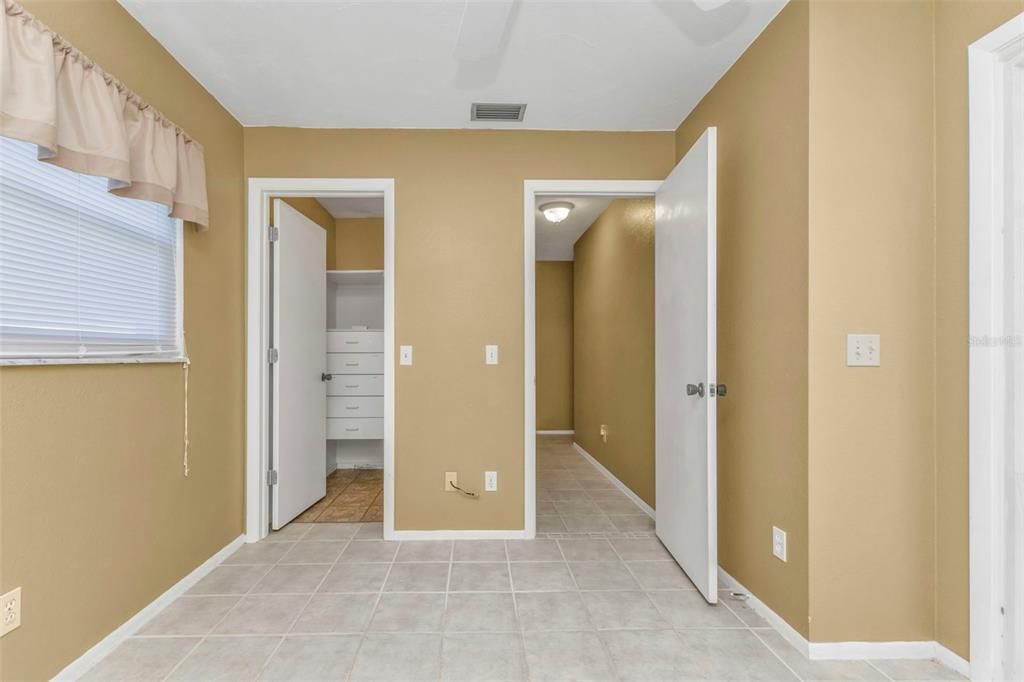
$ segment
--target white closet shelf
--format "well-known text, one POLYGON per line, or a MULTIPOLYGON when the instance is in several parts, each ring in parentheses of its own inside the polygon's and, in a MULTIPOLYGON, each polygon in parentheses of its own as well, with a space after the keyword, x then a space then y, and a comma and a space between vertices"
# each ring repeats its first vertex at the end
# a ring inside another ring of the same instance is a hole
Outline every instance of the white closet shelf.
POLYGON ((341 285, 378 285, 383 286, 384 280, 384 274, 383 270, 327 270, 327 284, 336 286, 341 285))

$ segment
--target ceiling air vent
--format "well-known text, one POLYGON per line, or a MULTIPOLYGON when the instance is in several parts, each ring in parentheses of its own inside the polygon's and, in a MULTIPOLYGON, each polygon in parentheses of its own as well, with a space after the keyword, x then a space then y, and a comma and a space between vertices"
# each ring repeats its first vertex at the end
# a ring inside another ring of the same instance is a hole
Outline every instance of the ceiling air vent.
POLYGON ((496 121, 522 122, 527 104, 478 103, 471 104, 471 121, 496 121))

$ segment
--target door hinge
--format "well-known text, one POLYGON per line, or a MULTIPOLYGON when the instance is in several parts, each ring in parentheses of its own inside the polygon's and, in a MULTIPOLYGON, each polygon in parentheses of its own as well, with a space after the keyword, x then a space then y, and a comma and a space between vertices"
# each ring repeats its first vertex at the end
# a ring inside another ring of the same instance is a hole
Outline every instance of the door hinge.
POLYGON ((278 471, 276 469, 268 471, 267 482, 268 486, 273 486, 278 484, 278 471))
POLYGON ((268 238, 269 242, 273 243, 279 241, 280 231, 278 227, 274 226, 269 226, 268 231, 268 238))
POLYGON ((268 351, 267 360, 268 364, 274 364, 278 362, 279 358, 279 352, 277 348, 269 348, 268 351))

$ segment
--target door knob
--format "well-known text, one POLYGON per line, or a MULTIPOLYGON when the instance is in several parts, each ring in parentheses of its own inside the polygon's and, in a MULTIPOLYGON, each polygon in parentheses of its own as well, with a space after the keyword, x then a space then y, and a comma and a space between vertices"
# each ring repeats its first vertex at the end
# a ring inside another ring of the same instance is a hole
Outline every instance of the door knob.
POLYGON ((333 379, 333 375, 332 374, 322 373, 321 376, 321 381, 325 382, 333 379))
POLYGON ((689 396, 696 395, 701 398, 705 396, 705 388, 703 382, 701 382, 696 385, 692 384, 686 384, 686 394, 689 396))

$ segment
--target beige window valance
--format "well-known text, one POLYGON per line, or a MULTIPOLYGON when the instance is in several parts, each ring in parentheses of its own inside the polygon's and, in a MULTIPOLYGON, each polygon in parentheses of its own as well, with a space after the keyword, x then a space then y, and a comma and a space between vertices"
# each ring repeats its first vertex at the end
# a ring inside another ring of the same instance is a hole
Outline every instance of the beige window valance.
POLYGON ((171 216, 196 223, 202 230, 208 227, 208 208, 203 147, 190 136, 12 0, 3 0, 5 12, 0 13, 0 135, 38 145, 40 159, 77 172, 108 178, 109 191, 121 196, 158 202, 167 206, 171 216))

